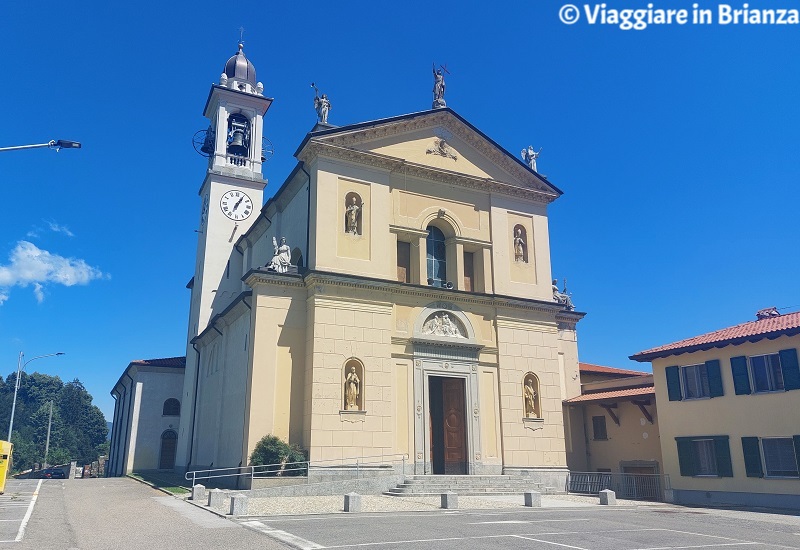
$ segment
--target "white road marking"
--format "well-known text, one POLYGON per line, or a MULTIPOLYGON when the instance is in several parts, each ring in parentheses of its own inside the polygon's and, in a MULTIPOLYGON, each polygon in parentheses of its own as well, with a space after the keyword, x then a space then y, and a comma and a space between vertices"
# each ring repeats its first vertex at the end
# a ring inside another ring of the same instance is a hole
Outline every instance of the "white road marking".
POLYGON ((467 525, 477 525, 500 524, 527 524, 532 522, 521 520, 506 520, 502 521, 491 521, 479 522, 467 523, 467 525))
POLYGON ((540 520, 512 520, 490 521, 466 523, 466 525, 473 525, 496 524, 520 524, 543 523, 549 523, 566 522, 573 523, 577 521, 592 521, 587 518, 579 518, 577 519, 562 519, 540 520))
POLYGON ((728 546, 754 545, 763 543, 751 542, 736 542, 732 543, 726 543, 712 544, 702 545, 680 546, 655 547, 651 548, 647 548, 635 549, 636 550, 679 550, 683 549, 706 548, 714 548, 728 546))
POLYGON ((281 541, 301 550, 313 550, 327 548, 313 542, 306 540, 284 531, 272 528, 259 521, 245 521, 240 524, 249 528, 260 532, 270 537, 281 541))
POLYGON ((589 550, 584 548, 570 545, 543 540, 525 536, 517 535, 510 535, 511 537, 518 538, 557 546, 569 548, 577 550, 589 550))
POLYGON ((36 489, 33 493, 28 509, 23 519, 16 537, 15 542, 21 541, 24 535, 25 529, 30 518, 36 501, 38 497, 39 492, 42 482, 41 478, 38 482, 36 489))

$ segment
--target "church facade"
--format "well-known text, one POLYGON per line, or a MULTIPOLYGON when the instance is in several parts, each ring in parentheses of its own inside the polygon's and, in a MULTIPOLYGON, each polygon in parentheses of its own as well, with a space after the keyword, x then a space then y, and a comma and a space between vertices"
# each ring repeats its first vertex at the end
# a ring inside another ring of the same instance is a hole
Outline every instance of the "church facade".
POLYGON ((312 462, 358 457, 407 455, 408 473, 492 474, 524 472, 559 477, 567 472, 564 400, 581 394, 575 326, 584 314, 553 298, 547 208, 562 192, 441 102, 432 110, 339 127, 320 122, 296 149, 297 166, 263 207, 261 139, 265 115, 271 104, 241 48, 227 63, 219 84, 212 87, 204 113, 211 120, 205 146, 210 162, 200 190, 200 229, 191 304, 176 468, 245 466, 256 443, 268 433, 306 449, 312 462))

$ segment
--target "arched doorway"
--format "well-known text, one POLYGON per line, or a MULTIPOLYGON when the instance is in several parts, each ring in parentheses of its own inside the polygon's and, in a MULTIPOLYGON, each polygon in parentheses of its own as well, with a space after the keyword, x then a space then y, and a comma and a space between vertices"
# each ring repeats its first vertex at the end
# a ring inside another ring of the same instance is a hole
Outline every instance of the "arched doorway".
POLYGON ((176 454, 178 436, 176 432, 172 430, 167 430, 161 434, 161 448, 159 462, 159 469, 174 469, 176 454))

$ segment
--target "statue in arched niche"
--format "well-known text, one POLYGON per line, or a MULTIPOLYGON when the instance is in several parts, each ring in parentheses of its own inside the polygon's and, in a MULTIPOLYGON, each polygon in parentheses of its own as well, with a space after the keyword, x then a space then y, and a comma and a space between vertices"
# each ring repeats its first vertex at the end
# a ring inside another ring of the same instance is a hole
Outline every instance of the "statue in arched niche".
POLYGON ((359 234, 359 220, 364 204, 360 199, 356 193, 349 196, 350 199, 349 204, 346 200, 345 219, 345 232, 355 235, 359 234))
POLYGON ((534 381, 534 375, 528 374, 525 378, 523 386, 524 408, 524 413, 526 418, 539 418, 537 411, 537 407, 538 395, 536 389, 537 384, 534 381))
POLYGON ((515 262, 526 262, 526 245, 524 237, 525 237, 522 226, 517 225, 514 232, 513 241, 515 257, 515 262))
POLYGON ((360 410, 358 403, 358 400, 360 392, 360 380, 356 372, 356 366, 351 365, 345 379, 345 410, 360 410))

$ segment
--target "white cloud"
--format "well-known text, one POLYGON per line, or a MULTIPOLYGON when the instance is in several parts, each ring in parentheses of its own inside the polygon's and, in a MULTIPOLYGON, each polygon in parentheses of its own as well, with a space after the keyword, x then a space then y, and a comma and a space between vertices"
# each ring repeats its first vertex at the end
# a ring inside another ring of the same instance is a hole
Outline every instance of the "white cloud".
POLYGON ((63 233, 69 237, 74 237, 74 234, 70 231, 68 227, 61 225, 56 222, 52 220, 45 221, 48 225, 50 230, 54 232, 58 232, 63 233))
POLYGON ((33 284, 34 294, 40 303, 44 298, 44 285, 48 283, 60 284, 65 286, 84 285, 95 279, 108 278, 100 270, 89 265, 83 259, 68 258, 39 249, 32 243, 25 241, 19 241, 9 257, 10 261, 7 265, 0 265, 0 305, 8 299, 10 288, 15 286, 26 287, 33 284))

